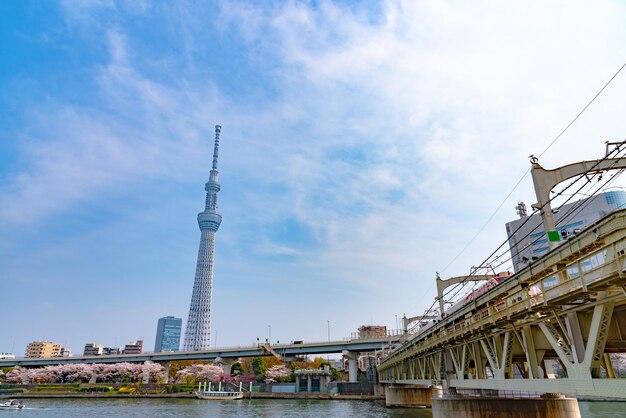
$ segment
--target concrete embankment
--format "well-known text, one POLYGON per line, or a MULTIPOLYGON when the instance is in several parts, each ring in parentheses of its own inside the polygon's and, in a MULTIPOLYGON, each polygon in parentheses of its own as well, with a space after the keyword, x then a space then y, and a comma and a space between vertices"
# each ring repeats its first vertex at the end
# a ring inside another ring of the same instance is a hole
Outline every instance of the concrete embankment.
MULTIPOLYGON (((65 398, 69 399, 74 398, 85 399, 94 398, 98 399, 143 398, 197 398, 193 393, 152 394, 119 394, 97 393, 40 393, 22 393, 0 394, 0 398, 20 399, 37 398, 65 398)), ((247 392, 245 399, 315 399, 338 400, 384 400, 383 396, 363 395, 345 395, 322 393, 281 393, 253 392, 251 396, 247 392)))

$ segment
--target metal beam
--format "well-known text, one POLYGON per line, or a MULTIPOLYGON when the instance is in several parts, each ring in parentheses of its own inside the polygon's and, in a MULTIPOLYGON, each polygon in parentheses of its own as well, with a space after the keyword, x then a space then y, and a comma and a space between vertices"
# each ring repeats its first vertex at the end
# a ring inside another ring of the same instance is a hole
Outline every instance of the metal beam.
MULTIPOLYGON (((583 161, 567 165, 551 170, 547 170, 540 166, 537 157, 531 156, 531 162, 532 166, 531 173, 536 194, 537 202, 531 206, 540 211, 545 231, 550 231, 555 229, 555 223, 550 201, 550 193, 555 186, 568 179, 585 174, 592 174, 608 170, 621 169, 626 168, 626 158, 606 159, 599 160, 583 161)), ((556 242, 550 242, 551 249, 556 246, 556 242)))

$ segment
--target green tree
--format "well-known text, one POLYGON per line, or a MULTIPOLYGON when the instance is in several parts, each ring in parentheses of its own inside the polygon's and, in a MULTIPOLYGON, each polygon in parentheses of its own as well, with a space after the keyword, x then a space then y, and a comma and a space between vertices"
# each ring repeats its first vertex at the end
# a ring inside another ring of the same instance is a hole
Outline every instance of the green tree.
POLYGON ((231 368, 231 376, 240 375, 244 373, 244 368, 242 364, 238 362, 236 363, 234 363, 231 368))
POLYGON ((263 357, 255 357, 252 361, 252 365, 253 373, 254 373, 257 380, 258 381, 263 381, 265 378, 265 374, 268 367, 267 363, 263 357))
POLYGON ((332 381, 347 381, 345 372, 342 371, 334 368, 331 368, 331 376, 332 381))

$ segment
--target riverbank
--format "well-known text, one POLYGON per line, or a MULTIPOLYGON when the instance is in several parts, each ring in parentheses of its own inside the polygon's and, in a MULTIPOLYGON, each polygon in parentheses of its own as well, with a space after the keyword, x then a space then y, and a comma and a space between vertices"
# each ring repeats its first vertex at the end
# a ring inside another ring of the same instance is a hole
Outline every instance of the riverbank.
MULTIPOLYGON (((149 398, 158 399, 175 398, 197 398, 193 393, 150 394, 128 394, 106 393, 57 393, 27 392, 25 393, 6 393, 0 394, 0 399, 51 399, 55 398, 64 399, 126 399, 149 398)), ((246 393, 246 399, 250 398, 255 399, 304 399, 337 400, 384 400, 384 396, 366 395, 353 395, 339 394, 317 393, 281 393, 253 392, 252 394, 246 393)))

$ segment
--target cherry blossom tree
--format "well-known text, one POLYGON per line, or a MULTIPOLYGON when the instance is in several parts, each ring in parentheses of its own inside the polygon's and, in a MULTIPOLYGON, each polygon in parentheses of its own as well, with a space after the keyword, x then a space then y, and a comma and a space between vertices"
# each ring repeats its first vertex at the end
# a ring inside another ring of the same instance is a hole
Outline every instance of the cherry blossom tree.
POLYGON ((222 368, 218 366, 206 364, 195 364, 197 365, 192 365, 185 368, 176 373, 176 382, 183 383, 208 382, 217 382, 221 381, 224 375, 222 368))
POLYGON ((164 367, 160 364, 149 361, 147 361, 141 365, 141 369, 142 377, 143 379, 147 374, 150 382, 158 382, 164 380, 164 367))
POLYGON ((100 364, 66 364, 55 366, 48 366, 41 368, 32 368, 16 367, 6 374, 5 381, 9 383, 35 382, 50 383, 76 383, 99 382, 129 382, 142 381, 146 373, 150 381, 155 382, 164 376, 164 367, 154 362, 136 363, 126 363, 100 364))
POLYGON ((235 378, 239 381, 245 384, 247 384, 251 382, 255 382, 256 380, 256 378, 254 374, 252 373, 246 373, 239 375, 235 378))
POLYGON ((292 373, 291 369, 288 368, 284 365, 278 365, 270 367, 266 370, 265 377, 265 383, 273 383, 286 380, 285 379, 290 377, 292 373))
POLYGON ((19 366, 18 366, 6 373, 5 380, 6 383, 19 383, 23 382, 23 375, 26 371, 27 370, 19 366))

